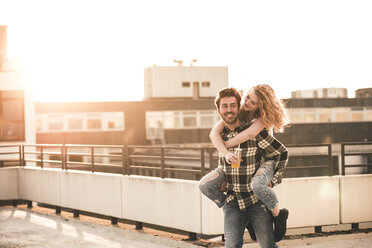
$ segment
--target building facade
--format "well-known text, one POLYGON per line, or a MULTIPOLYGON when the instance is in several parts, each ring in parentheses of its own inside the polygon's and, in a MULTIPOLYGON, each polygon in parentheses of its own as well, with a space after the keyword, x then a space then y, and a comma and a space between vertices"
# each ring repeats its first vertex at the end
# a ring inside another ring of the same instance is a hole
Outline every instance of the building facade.
POLYGON ((7 27, 3 26, 0 26, 0 104, 0 144, 2 145, 26 143, 36 143, 35 120, 35 106, 33 101, 31 84, 27 75, 23 72, 19 66, 19 59, 17 58, 8 59, 7 54, 6 35, 7 27))
POLYGON ((347 98, 347 89, 345 88, 319 88, 319 89, 299 90, 291 92, 291 98, 303 98, 301 99, 308 98, 312 99, 315 98, 347 98))
MULTIPOLYGON (((209 143, 209 133, 215 122, 219 119, 212 99, 186 100, 176 99, 172 100, 151 100, 135 102, 91 103, 36 103, 37 122, 37 143, 96 144, 126 144, 135 145, 152 144, 153 139, 164 137, 164 144, 209 143), (79 123, 79 129, 73 124, 79 123)), ((372 141, 372 98, 359 99, 355 98, 341 98, 337 99, 285 99, 292 122, 290 127, 286 128, 284 133, 275 134, 284 144, 333 143, 372 141)))

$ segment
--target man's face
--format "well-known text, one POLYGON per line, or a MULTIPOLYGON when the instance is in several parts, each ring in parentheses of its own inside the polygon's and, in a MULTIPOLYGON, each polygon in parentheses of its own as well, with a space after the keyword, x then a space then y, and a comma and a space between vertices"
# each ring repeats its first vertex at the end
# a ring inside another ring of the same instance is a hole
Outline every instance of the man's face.
POLYGON ((220 99, 220 103, 218 112, 222 119, 228 124, 233 124, 237 121, 238 117, 238 106, 237 101, 235 97, 231 96, 232 97, 224 97, 220 99))

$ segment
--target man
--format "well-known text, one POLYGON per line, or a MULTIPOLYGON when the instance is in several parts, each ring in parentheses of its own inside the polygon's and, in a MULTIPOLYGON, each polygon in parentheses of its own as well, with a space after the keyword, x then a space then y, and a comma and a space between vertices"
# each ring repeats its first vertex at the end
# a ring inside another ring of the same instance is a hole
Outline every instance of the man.
MULTIPOLYGON (((287 149, 264 129, 254 138, 239 145, 242 150, 242 161, 239 169, 233 168, 227 163, 225 159, 220 159, 226 177, 227 185, 227 189, 226 202, 223 207, 224 215, 225 247, 242 247, 243 243, 243 236, 246 225, 250 221, 255 231, 260 247, 265 248, 277 247, 274 236, 272 217, 271 213, 265 205, 254 194, 250 186, 251 180, 262 162, 268 157, 272 158, 279 163, 283 164, 287 164, 287 149)), ((219 92, 215 102, 218 112, 224 122, 225 126, 221 134, 222 138, 226 140, 230 139, 248 127, 241 122, 238 117, 241 97, 238 91, 233 88, 225 88, 219 92)))

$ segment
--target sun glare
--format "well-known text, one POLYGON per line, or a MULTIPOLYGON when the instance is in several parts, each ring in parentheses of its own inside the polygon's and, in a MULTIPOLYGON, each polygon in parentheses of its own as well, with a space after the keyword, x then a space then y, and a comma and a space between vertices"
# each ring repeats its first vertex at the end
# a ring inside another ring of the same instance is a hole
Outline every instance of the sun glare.
MULTIPOLYGON (((98 48, 94 51, 86 47, 83 47, 81 43, 88 42, 89 37, 80 37, 81 41, 77 44, 62 40, 30 44, 28 45, 35 49, 29 49, 22 55, 24 58, 24 68, 29 75, 34 89, 34 97, 37 101, 50 102, 59 102, 100 101, 114 101, 141 100, 143 96, 143 79, 140 83, 137 76, 137 82, 128 82, 128 77, 124 77, 123 73, 127 68, 120 68, 121 63, 121 59, 108 49, 104 52, 98 48), (131 92, 127 91, 130 86, 131 92)), ((137 72, 143 74, 143 68, 137 72)))

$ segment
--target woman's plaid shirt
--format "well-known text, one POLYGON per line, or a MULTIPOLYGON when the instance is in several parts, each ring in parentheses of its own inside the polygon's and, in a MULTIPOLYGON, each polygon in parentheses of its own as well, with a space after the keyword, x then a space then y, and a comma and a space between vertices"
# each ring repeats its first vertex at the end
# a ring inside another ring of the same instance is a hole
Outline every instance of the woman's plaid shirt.
MULTIPOLYGON (((276 162, 275 165, 274 176, 271 182, 272 182, 273 186, 278 185, 282 180, 282 173, 288 161, 288 153, 287 148, 276 139, 268 133, 266 129, 264 129, 254 138, 240 144, 240 148, 242 148, 242 161, 239 169, 232 168, 231 164, 227 163, 224 158, 220 158, 220 164, 222 164, 226 176, 227 184, 227 202, 229 202, 236 198, 238 202, 240 210, 244 210, 249 206, 256 203, 259 200, 250 187, 250 183, 255 173, 258 169, 263 161, 267 159, 272 159, 276 162)), ((229 130, 226 126, 223 130, 221 134, 223 140, 227 140, 233 138, 240 132, 249 127, 241 122, 240 126, 233 131, 229 130)))

